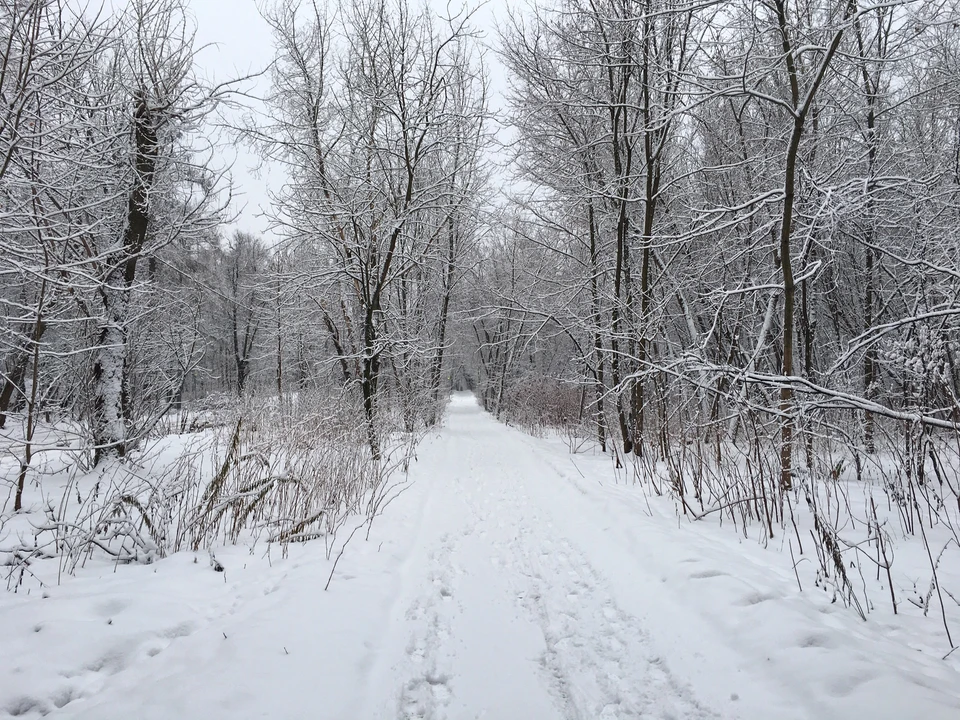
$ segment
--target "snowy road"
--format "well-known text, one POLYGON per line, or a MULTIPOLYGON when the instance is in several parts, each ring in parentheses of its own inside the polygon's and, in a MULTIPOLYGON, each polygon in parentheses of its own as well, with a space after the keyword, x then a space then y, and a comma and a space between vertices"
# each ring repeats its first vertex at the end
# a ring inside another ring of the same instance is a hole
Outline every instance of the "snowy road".
POLYGON ((0 715, 89 718, 203 718, 512 720, 761 718, 777 720, 922 717, 934 720, 960 717, 959 673, 949 664, 910 648, 903 626, 866 623, 812 591, 801 595, 782 557, 727 529, 681 522, 634 486, 615 485, 608 458, 568 454, 562 445, 528 437, 484 415, 471 397, 455 396, 442 433, 426 440, 411 471, 412 484, 376 522, 370 542, 354 540, 341 561, 329 593, 322 592, 330 566, 318 544, 296 545, 285 559, 276 550, 229 548, 217 555, 228 569, 220 575, 186 552, 152 566, 123 568, 113 576, 80 578, 50 590, 49 599, 17 598, 0 607, 0 627, 10 652, 0 674, 0 715))

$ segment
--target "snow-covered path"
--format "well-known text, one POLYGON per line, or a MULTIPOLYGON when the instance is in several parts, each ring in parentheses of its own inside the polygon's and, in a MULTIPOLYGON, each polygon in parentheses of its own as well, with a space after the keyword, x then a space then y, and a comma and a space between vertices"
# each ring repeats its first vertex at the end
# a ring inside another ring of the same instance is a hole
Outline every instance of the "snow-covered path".
POLYGON ((583 547, 571 537, 570 526, 583 520, 557 497, 559 474, 516 433, 497 424, 469 401, 452 405, 444 442, 424 461, 433 470, 422 535, 403 578, 403 590, 393 610, 387 639, 368 693, 371 702, 360 717, 547 718, 705 718, 717 716, 699 701, 683 680, 674 676, 651 642, 642 622, 623 608, 583 547))
POLYGON ((150 567, 125 567, 115 575, 80 578, 51 589, 47 599, 17 597, 0 606, 0 630, 10 652, 0 669, 0 715, 89 718, 300 718, 346 720, 410 718, 510 720, 623 718, 866 719, 920 717, 932 720, 960 717, 957 667, 910 646, 910 625, 867 623, 815 593, 798 594, 793 574, 777 555, 725 529, 680 522, 632 486, 616 485, 607 458, 568 455, 563 446, 531 438, 495 422, 470 397, 456 396, 441 434, 425 440, 410 474, 412 482, 377 521, 369 543, 356 538, 343 556, 329 592, 322 591, 330 566, 318 544, 292 547, 287 558, 239 548, 220 552, 227 573, 218 574, 186 552, 150 567))

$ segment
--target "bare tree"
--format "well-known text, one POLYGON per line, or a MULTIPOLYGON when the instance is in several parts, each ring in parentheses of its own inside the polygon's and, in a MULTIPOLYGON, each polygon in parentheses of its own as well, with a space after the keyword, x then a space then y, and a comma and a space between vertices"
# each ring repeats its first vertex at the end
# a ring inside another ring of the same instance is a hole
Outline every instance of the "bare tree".
POLYGON ((312 243, 323 263, 313 291, 347 384, 358 388, 371 453, 378 458, 381 451, 378 405, 384 388, 383 368, 394 366, 405 379, 414 371, 423 378, 407 386, 427 389, 442 365, 448 304, 442 300, 424 316, 440 337, 430 338, 426 347, 434 349, 434 364, 421 362, 423 348, 411 346, 411 320, 421 311, 429 291, 439 285, 452 292, 457 245, 470 234, 475 215, 469 208, 477 199, 485 97, 480 71, 472 54, 468 15, 440 21, 427 10, 413 10, 404 2, 353 2, 328 17, 315 5, 308 9, 292 3, 279 3, 268 16, 279 44, 271 102, 279 124, 257 131, 269 155, 287 165, 292 179, 279 199, 279 221, 298 242, 312 243))
POLYGON ((261 242, 255 237, 247 233, 236 231, 231 239, 220 260, 223 286, 221 301, 225 327, 229 333, 229 344, 232 350, 235 369, 235 392, 242 396, 246 388, 257 338, 265 318, 267 289, 264 285, 270 260, 261 242))
POLYGON ((190 133, 214 107, 217 91, 203 86, 194 76, 194 52, 192 35, 184 6, 177 0, 135 0, 121 21, 121 40, 112 61, 112 99, 119 113, 129 112, 127 126, 116 139, 128 149, 120 154, 122 164, 114 168, 118 178, 111 189, 117 193, 123 209, 114 217, 113 238, 105 237, 97 249, 98 299, 101 317, 93 368, 95 395, 92 417, 97 460, 112 454, 122 456, 137 437, 129 397, 129 326, 133 317, 140 259, 154 253, 188 227, 212 223, 214 177, 192 159, 188 144, 190 133), (159 228, 158 209, 164 204, 179 211, 159 228))

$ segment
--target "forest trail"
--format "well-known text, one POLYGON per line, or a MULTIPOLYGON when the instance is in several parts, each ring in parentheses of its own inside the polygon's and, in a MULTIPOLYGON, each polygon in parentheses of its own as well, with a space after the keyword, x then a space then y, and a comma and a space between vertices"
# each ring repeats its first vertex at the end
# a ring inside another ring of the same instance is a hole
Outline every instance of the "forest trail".
POLYGON ((517 432, 498 424, 468 397, 457 397, 450 408, 443 441, 421 455, 419 473, 431 487, 420 539, 404 573, 402 592, 394 608, 379 665, 371 680, 368 705, 361 717, 436 718, 711 718, 719 716, 700 701, 684 677, 676 676, 650 638, 643 622, 624 608, 591 558, 609 549, 581 545, 569 530, 585 520, 559 471, 517 432))
POLYGON ((495 421, 469 396, 457 395, 451 402, 443 430, 421 444, 406 488, 374 523, 371 540, 353 539, 337 568, 329 592, 322 591, 330 570, 321 541, 291 547, 285 558, 275 549, 225 548, 217 553, 227 572, 215 573, 188 553, 100 578, 80 578, 51 590, 37 632, 35 602, 11 605, 1 614, 14 655, 33 658, 9 669, 8 679, 37 673, 35 688, 0 707, 16 717, 131 718, 262 718, 328 720, 602 720, 811 719, 954 718, 960 716, 956 670, 893 642, 897 629, 862 623, 855 615, 815 593, 797 594, 794 576, 779 556, 725 528, 679 522, 662 499, 647 499, 638 487, 615 481, 608 457, 570 454, 561 442, 534 439, 495 421), (49 635, 50 655, 36 643, 49 635))

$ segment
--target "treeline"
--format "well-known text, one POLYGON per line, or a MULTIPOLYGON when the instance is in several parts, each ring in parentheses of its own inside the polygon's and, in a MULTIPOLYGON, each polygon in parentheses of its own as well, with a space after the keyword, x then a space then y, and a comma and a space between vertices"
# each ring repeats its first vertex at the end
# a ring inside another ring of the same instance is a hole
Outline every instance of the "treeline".
POLYGON ((214 131, 217 108, 246 102, 233 85, 209 86, 201 73, 184 0, 133 0, 111 16, 48 0, 13 0, 0 7, 0 353, 0 417, 18 419, 4 439, 18 465, 17 508, 43 423, 62 421, 79 437, 89 465, 127 456, 172 410, 213 397, 309 398, 377 463, 397 435, 412 436, 437 422, 452 374, 473 387, 488 410, 531 429, 560 428, 647 477, 665 477, 684 511, 726 509, 774 530, 802 489, 815 513, 820 480, 868 479, 887 489, 910 533, 921 512, 958 507, 960 212, 960 12, 952 0, 863 3, 856 0, 682 1, 674 0, 562 0, 508 15, 495 39, 508 86, 508 114, 490 118, 483 42, 468 11, 443 14, 399 0, 358 0, 330 5, 279 0, 263 8, 277 48, 262 109, 247 107, 229 136, 214 131), (227 141, 247 142, 286 177, 273 191, 273 239, 227 231, 229 189, 217 150, 227 141), (495 195, 487 159, 497 122, 510 140, 495 195))
POLYGON ((210 158, 212 151, 197 147, 197 135, 226 88, 208 87, 197 78, 190 28, 178 4, 154 0, 132 3, 117 17, 93 16, 57 2, 15 0, 0 7, 2 117, 0 123, 0 313, 2 317, 3 389, 0 393, 0 414, 14 409, 24 412, 15 507, 19 510, 25 475, 31 463, 34 435, 41 418, 66 417, 78 421, 95 463, 107 456, 122 456, 147 432, 181 389, 182 379, 193 363, 196 338, 191 297, 182 289, 182 269, 197 250, 214 235, 224 209, 221 178, 210 158))
POLYGON ((528 393, 504 391, 519 386, 574 387, 561 414, 589 420, 598 442, 635 455, 669 456, 675 444, 697 436, 719 443, 736 440, 762 423, 769 442, 775 429, 782 487, 789 488, 797 468, 796 447, 828 433, 871 454, 883 433, 955 431, 959 413, 957 216, 960 211, 960 28, 956 6, 949 2, 866 3, 816 0, 696 3, 569 0, 516 16, 503 30, 502 53, 511 75, 511 122, 517 133, 514 167, 529 189, 519 194, 479 281, 487 301, 476 331, 488 406, 501 413, 521 412, 528 393))
POLYGON ((0 376, 0 425, 6 425, 7 447, 17 458, 16 510, 35 454, 53 450, 37 433, 42 424, 59 423, 79 437, 88 466, 129 455, 173 411, 212 395, 287 394, 317 389, 343 412, 353 412, 375 460, 390 432, 412 432, 437 421, 443 405, 445 351, 451 344, 451 301, 478 224, 484 185, 482 157, 487 141, 484 77, 466 15, 441 20, 428 11, 368 1, 333 7, 280 1, 264 9, 278 50, 270 75, 270 95, 247 125, 222 131, 223 107, 241 107, 243 80, 216 86, 204 81, 189 8, 185 0, 130 0, 113 13, 51 0, 11 0, 0 7, 0 376), (287 170, 288 182, 275 190, 273 239, 228 230, 230 189, 222 151, 224 142, 247 142, 287 170))
POLYGON ((500 51, 508 71, 512 165, 518 183, 470 286, 477 312, 471 341, 478 361, 478 394, 491 413, 534 432, 560 433, 573 452, 596 448, 610 455, 614 474, 673 501, 678 513, 692 520, 715 519, 789 552, 799 586, 826 590, 865 616, 884 603, 897 614, 904 599, 942 622, 951 648, 956 602, 950 574, 960 537, 960 10, 953 0, 866 2, 859 0, 777 0, 705 2, 678 0, 558 0, 512 15, 501 30, 500 51))

